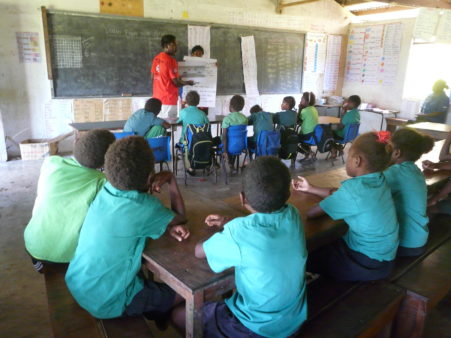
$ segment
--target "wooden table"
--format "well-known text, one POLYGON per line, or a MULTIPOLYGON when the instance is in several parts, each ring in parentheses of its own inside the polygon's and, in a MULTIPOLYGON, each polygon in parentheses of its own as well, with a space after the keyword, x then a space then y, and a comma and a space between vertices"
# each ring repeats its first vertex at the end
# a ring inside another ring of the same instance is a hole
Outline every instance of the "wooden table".
POLYGON ((362 112, 369 112, 373 113, 378 114, 381 116, 381 123, 380 130, 383 130, 383 125, 384 119, 385 119, 390 115, 394 115, 395 119, 397 116, 398 113, 399 115, 399 111, 391 110, 387 110, 375 109, 377 110, 369 109, 365 109, 363 110, 359 110, 362 112))
MULTIPOLYGON (((451 177, 451 170, 423 170, 423 173, 426 179, 426 184, 427 182, 428 187, 431 187, 441 183, 448 179, 448 177, 451 177)), ((422 161, 427 160, 434 162, 439 162, 439 156, 445 140, 435 141, 434 147, 432 151, 428 153, 423 155, 415 164, 422 170, 422 161)))
POLYGON ((408 127, 413 128, 423 133, 428 135, 437 140, 441 140, 446 139, 447 136, 450 131, 451 133, 451 125, 447 124, 428 122, 419 122, 421 123, 416 123, 408 125, 408 127))
POLYGON ((341 118, 329 116, 319 116, 318 119, 318 123, 321 124, 339 124, 341 122, 340 119, 341 118))

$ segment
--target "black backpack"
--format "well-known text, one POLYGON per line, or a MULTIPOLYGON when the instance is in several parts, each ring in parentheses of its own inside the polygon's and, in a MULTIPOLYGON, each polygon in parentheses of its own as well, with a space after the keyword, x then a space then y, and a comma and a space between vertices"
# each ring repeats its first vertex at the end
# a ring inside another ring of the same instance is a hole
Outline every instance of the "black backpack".
POLYGON ((200 125, 202 126, 197 126, 193 124, 189 124, 187 127, 191 132, 191 139, 188 157, 192 169, 204 169, 212 165, 212 150, 213 144, 211 132, 211 128, 210 124, 200 125))
POLYGON ((280 129, 280 139, 281 147, 279 151, 279 157, 283 159, 290 159, 296 156, 299 140, 298 133, 292 128, 281 126, 280 129))
POLYGON ((321 153, 330 152, 335 142, 333 135, 333 132, 330 124, 319 124, 315 129, 314 133, 314 137, 317 147, 318 151, 321 153), (320 126, 321 128, 317 127, 320 126))

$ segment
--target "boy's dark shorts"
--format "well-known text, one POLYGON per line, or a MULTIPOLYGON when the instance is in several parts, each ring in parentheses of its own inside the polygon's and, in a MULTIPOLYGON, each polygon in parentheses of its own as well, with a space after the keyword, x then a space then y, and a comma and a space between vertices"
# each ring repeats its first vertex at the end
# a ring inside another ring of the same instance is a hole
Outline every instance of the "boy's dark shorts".
POLYGON ((126 308, 124 312, 124 316, 129 316, 150 315, 155 312, 162 313, 166 313, 173 307, 176 293, 168 286, 166 284, 154 282, 154 281, 144 279, 144 288, 135 295, 131 303, 126 308))

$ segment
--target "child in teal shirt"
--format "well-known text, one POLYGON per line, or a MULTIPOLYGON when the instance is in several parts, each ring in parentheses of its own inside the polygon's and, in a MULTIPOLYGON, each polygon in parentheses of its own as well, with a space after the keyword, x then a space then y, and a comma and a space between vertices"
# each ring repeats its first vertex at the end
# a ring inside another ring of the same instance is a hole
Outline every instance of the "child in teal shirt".
MULTIPOLYGON (((286 203, 290 194, 290 174, 288 169, 278 158, 262 156, 251 162, 245 169, 243 183, 243 191, 239 194, 243 205, 252 214, 230 220, 227 216, 211 215, 206 218, 207 227, 218 227, 220 231, 204 242, 196 244, 195 255, 199 258, 206 258, 211 269, 217 273, 235 266, 235 276, 236 292, 229 298, 224 301, 206 304, 203 309, 204 327, 204 337, 287 337, 295 333, 306 319, 307 313, 305 270, 307 255, 303 225, 296 207, 286 203)), ((172 316, 176 325, 183 330, 185 325, 185 310, 183 306, 174 309, 172 316)))
POLYGON ((156 98, 151 98, 147 100, 144 108, 137 111, 131 115, 124 126, 124 132, 133 132, 137 135, 142 136, 146 138, 150 138, 162 136, 166 135, 166 129, 170 127, 169 123, 162 119, 157 117, 161 110, 162 104, 160 100, 156 98))
POLYGON ((45 159, 41 169, 36 200, 34 205, 32 217, 24 232, 25 248, 32 257, 32 261, 37 271, 41 272, 46 262, 59 263, 68 263, 72 258, 75 252, 79 237, 79 233, 90 204, 106 182, 105 176, 100 170, 104 164, 104 157, 108 148, 115 140, 114 134, 106 130, 96 129, 83 134, 76 142, 74 149, 74 158, 65 158, 58 156, 51 156, 45 159))
POLYGON ((420 158, 422 154, 431 151, 434 145, 433 139, 429 136, 420 134, 416 130, 408 128, 403 128, 395 132, 391 139, 393 148, 392 157, 392 164, 384 173, 388 184, 391 189, 392 195, 395 203, 400 229, 399 233, 400 241, 398 252, 398 256, 416 256, 420 255, 424 252, 428 236, 428 218, 426 214, 427 202, 427 188, 424 176, 420 169, 416 166, 415 162, 420 158))
POLYGON ((275 124, 279 127, 292 128, 294 129, 297 123, 297 114, 294 109, 296 101, 293 96, 284 97, 281 107, 282 111, 274 114, 273 119, 275 124))
POLYGON ((292 182, 295 190, 311 193, 323 198, 319 205, 309 210, 308 217, 317 217, 326 213, 335 220, 342 219, 348 224, 349 229, 342 239, 318 250, 309 259, 307 271, 321 273, 342 281, 366 281, 386 278, 392 270, 399 242, 398 234, 399 230, 395 207, 389 186, 382 172, 388 166, 390 159, 390 153, 386 151, 388 147, 385 140, 378 133, 365 133, 358 137, 353 143, 350 149, 346 164, 346 172, 352 178, 344 181, 339 189, 320 188, 309 184, 305 178, 292 182))
POLYGON ((256 148, 258 136, 261 131, 266 130, 270 131, 274 129, 272 114, 267 112, 264 112, 262 108, 258 105, 254 105, 250 110, 250 115, 248 119, 248 125, 253 125, 254 133, 252 137, 248 137, 248 148, 252 149, 256 148))
POLYGON ((360 114, 358 108, 361 103, 361 98, 357 95, 352 95, 344 102, 343 107, 344 112, 341 118, 341 122, 338 126, 337 130, 335 130, 335 135, 337 139, 343 139, 347 127, 351 124, 356 123, 360 123, 360 114))
POLYGON ((201 110, 196 107, 200 103, 200 98, 199 94, 195 91, 189 91, 186 96, 186 102, 188 106, 180 111, 180 116, 177 123, 183 123, 182 132, 180 142, 185 142, 184 138, 186 133, 187 126, 190 124, 194 124, 198 125, 203 124, 208 124, 209 120, 205 113, 201 110))
POLYGON ((74 257, 70 264, 65 278, 68 288, 80 306, 87 310, 94 317, 103 319, 124 316, 137 316, 143 314, 150 319, 155 319, 154 315, 162 315, 183 299, 166 285, 141 278, 138 274, 141 267, 142 254, 147 238, 157 239, 166 232, 179 241, 186 239, 189 235, 188 229, 182 224, 186 222, 184 204, 175 179, 172 173, 164 171, 154 175, 154 159, 152 151, 145 139, 137 135, 116 141, 109 149, 105 158, 105 169, 108 182, 99 193, 89 209, 81 231, 78 246, 74 257), (168 183, 172 210, 166 209, 159 200, 147 191, 159 192, 164 184, 168 183))

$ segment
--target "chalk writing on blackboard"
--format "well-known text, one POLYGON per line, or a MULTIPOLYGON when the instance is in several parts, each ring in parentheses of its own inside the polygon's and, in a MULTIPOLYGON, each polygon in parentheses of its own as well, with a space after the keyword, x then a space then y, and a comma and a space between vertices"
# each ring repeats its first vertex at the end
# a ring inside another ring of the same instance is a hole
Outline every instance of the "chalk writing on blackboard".
POLYGON ((82 44, 81 37, 67 36, 60 36, 58 35, 53 37, 53 46, 55 54, 55 64, 56 68, 82 68, 82 44))

